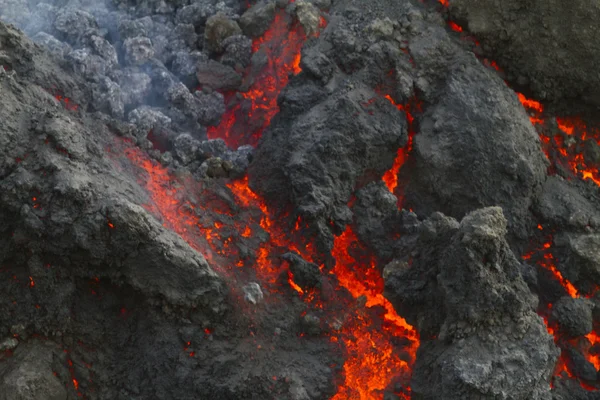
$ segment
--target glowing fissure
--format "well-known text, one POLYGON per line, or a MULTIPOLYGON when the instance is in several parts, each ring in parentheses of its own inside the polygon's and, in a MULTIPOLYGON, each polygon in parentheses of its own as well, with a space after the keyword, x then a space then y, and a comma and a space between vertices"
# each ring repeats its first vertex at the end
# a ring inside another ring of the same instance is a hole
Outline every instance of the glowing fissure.
MULTIPOLYGON (((361 245, 349 226, 343 234, 335 238, 333 252, 336 262, 331 271, 323 271, 338 285, 336 298, 323 302, 314 290, 306 291, 295 283, 291 272, 287 271, 287 281, 291 290, 300 295, 309 307, 321 309, 333 320, 339 317, 340 309, 346 310, 345 321, 337 332, 329 333, 331 342, 340 346, 346 357, 335 400, 350 399, 370 400, 384 397, 382 392, 400 379, 404 385, 402 391, 396 394, 404 399, 410 399, 410 389, 407 384, 419 344, 418 333, 395 310, 383 294, 384 282, 372 256, 361 245), (355 260, 349 253, 349 248, 360 248, 366 259, 355 260), (365 300, 362 307, 352 306, 361 299, 365 300), (392 345, 396 342, 406 343, 403 347, 392 345)), ((241 209, 255 210, 254 214, 260 216, 245 222, 228 222, 225 228, 221 221, 205 227, 200 219, 201 207, 179 197, 191 185, 197 190, 202 190, 197 183, 182 182, 172 177, 165 168, 150 160, 142 150, 126 144, 125 153, 130 161, 145 171, 143 182, 152 200, 145 208, 164 220, 164 225, 176 232, 196 249, 205 254, 210 263, 228 262, 227 271, 243 270, 251 266, 259 280, 274 292, 281 283, 281 277, 287 267, 279 259, 280 255, 290 250, 295 251, 307 260, 312 260, 314 246, 303 238, 301 219, 295 220, 294 229, 284 228, 282 216, 271 213, 263 199, 250 189, 247 177, 226 184, 241 209), (269 240, 260 244, 256 250, 254 261, 240 258, 235 246, 237 241, 256 237, 258 228, 269 234, 269 240), (225 239, 219 233, 226 228, 236 230, 236 234, 225 239)), ((306 37, 298 25, 291 25, 281 10, 264 36, 254 41, 254 51, 266 51, 269 58, 268 65, 261 73, 250 90, 241 96, 251 104, 249 113, 243 114, 240 103, 230 107, 223 117, 220 125, 209 130, 209 138, 223 138, 231 148, 244 144, 255 144, 278 110, 276 100, 279 93, 288 82, 288 76, 299 72, 300 50, 306 37), (247 126, 252 132, 248 134, 247 126)), ((412 147, 412 132, 407 146, 399 150, 394 166, 383 178, 392 192, 397 185, 397 174, 412 147)), ((413 119, 407 107, 396 104, 389 96, 384 96, 399 109, 406 111, 408 122, 411 127, 413 119)), ((233 210, 221 210, 229 217, 236 216, 233 210)))

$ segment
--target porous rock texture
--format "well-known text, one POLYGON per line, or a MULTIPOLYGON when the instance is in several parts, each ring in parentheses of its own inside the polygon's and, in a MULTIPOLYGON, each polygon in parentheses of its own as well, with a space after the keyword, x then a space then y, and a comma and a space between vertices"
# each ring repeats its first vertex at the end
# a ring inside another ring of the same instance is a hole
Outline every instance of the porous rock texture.
POLYGON ((594 1, 578 0, 536 0, 524 2, 517 0, 449 0, 450 15, 461 23, 480 40, 491 57, 497 61, 508 73, 511 80, 519 85, 528 87, 537 98, 555 102, 566 101, 585 102, 594 107, 600 106, 600 78, 597 73, 597 66, 600 60, 600 45, 597 39, 600 34, 600 26, 596 23, 600 15, 600 4, 594 1))
POLYGON ((412 388, 412 399, 462 399, 469 398, 492 399, 551 399, 550 390, 547 384, 559 352, 540 317, 534 312, 538 300, 530 292, 521 276, 518 262, 505 239, 507 222, 499 206, 477 210, 469 214, 460 222, 439 213, 424 221, 420 231, 415 253, 410 266, 397 261, 386 267, 386 293, 403 316, 420 330, 422 342, 413 373, 412 388))

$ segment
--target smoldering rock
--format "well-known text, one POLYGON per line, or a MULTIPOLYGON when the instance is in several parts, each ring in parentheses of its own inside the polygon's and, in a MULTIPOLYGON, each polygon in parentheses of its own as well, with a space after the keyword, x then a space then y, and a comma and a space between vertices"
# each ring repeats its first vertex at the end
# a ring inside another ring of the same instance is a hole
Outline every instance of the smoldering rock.
POLYGON ((106 62, 109 69, 111 69, 118 65, 118 60, 117 53, 115 49, 112 44, 105 39, 99 36, 94 36, 90 37, 89 43, 94 52, 106 62))
POLYGON ((125 60, 128 65, 133 65, 133 66, 142 64, 154 56, 154 50, 152 42, 149 38, 145 37, 137 37, 126 39, 123 44, 124 48, 125 56, 125 60))
POLYGON ((576 298, 576 299, 566 296, 553 304, 551 317, 553 322, 557 324, 559 330, 571 337, 583 336, 591 332, 593 323, 592 318, 592 304, 586 299, 576 298))
POLYGON ((600 29, 595 22, 600 16, 600 5, 586 1, 538 0, 528 3, 526 13, 518 0, 505 1, 487 0, 482 2, 470 0, 453 0, 450 5, 450 11, 452 16, 463 23, 484 45, 490 55, 513 77, 513 81, 525 80, 537 99, 546 99, 553 101, 580 99, 596 106, 600 104, 600 78, 596 72, 596 67, 599 63, 600 45, 596 39, 600 33, 600 29), (566 49, 560 53, 552 50, 558 48, 566 49), (579 26, 583 29, 571 29, 572 26, 579 26))
POLYGON ((434 104, 426 109, 420 121, 419 135, 415 135, 413 156, 404 169, 400 179, 408 182, 405 191, 406 204, 418 204, 420 212, 426 215, 436 210, 458 218, 479 207, 498 205, 503 207, 511 228, 511 235, 524 239, 535 225, 530 209, 546 178, 546 160, 540 146, 540 141, 516 95, 496 76, 471 57, 465 57, 450 63, 447 58, 432 66, 432 47, 441 46, 440 52, 447 51, 443 39, 435 45, 436 35, 419 37, 410 44, 410 50, 417 64, 431 75, 430 87, 422 89, 434 104), (438 73, 443 74, 433 79, 438 73))
POLYGON ((389 274, 386 280, 386 290, 395 306, 400 312, 411 309, 405 316, 410 323, 438 338, 422 342, 414 370, 411 385, 414 399, 432 399, 436 398, 459 399, 475 397, 491 399, 501 395, 517 399, 548 399, 549 389, 544 378, 550 375, 559 352, 540 317, 535 314, 536 300, 529 291, 519 272, 519 264, 505 240, 507 222, 499 207, 478 210, 467 215, 458 226, 453 222, 438 216, 430 223, 424 223, 422 236, 416 247, 419 251, 410 268, 403 268, 389 274), (440 311, 438 316, 431 316, 432 309, 424 304, 433 305, 440 311), (437 328, 431 323, 432 319, 440 323, 437 328), (513 369, 514 362, 524 368, 513 369))
POLYGON ((224 178, 228 176, 233 167, 230 161, 221 159, 220 157, 211 157, 206 160, 201 164, 200 168, 200 172, 201 176, 205 176, 209 178, 224 178))
POLYGON ((276 6, 274 1, 265 0, 256 3, 245 12, 240 18, 239 23, 242 30, 247 36, 253 37, 259 37, 268 29, 271 22, 275 16, 276 6))
POLYGON ((199 83, 215 90, 235 90, 239 88, 242 82, 242 79, 240 74, 230 67, 213 60, 209 60, 208 62, 203 62, 197 65, 196 75, 199 83))
POLYGON ((318 265, 308 262, 295 252, 290 252, 285 254, 281 257, 289 263, 289 268, 294 278, 295 283, 305 290, 312 289, 320 285, 321 279, 321 272, 318 265))
POLYGON ((117 118, 123 118, 125 110, 125 104, 123 92, 119 86, 109 78, 106 77, 100 81, 99 90, 93 90, 92 94, 93 98, 93 104, 96 110, 105 112, 117 118))
POLYGON ((597 379, 598 372, 593 364, 587 360, 585 356, 579 351, 574 347, 567 344, 565 349, 566 355, 566 362, 568 370, 572 372, 576 377, 584 381, 584 382, 595 383, 597 379))
POLYGON ((322 332, 321 324, 321 320, 316 314, 308 313, 302 316, 300 321, 303 331, 310 335, 315 336, 319 336, 322 332))
POLYGON ((210 51, 221 53, 225 50, 223 43, 226 39, 232 36, 241 34, 241 29, 237 23, 221 13, 217 13, 208 19, 205 26, 205 38, 206 48, 210 51))

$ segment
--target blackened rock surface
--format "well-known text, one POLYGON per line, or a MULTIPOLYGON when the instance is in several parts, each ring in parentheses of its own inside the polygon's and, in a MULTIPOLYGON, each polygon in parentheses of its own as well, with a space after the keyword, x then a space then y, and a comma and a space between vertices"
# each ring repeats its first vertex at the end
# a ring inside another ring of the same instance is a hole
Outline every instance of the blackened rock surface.
POLYGON ((518 0, 450 0, 450 14, 457 19, 487 47, 493 57, 518 83, 528 84, 537 99, 547 99, 553 101, 582 99, 596 106, 600 105, 600 78, 597 73, 597 66, 600 61, 600 44, 597 39, 600 35, 600 27, 596 22, 600 17, 600 6, 597 2, 581 0, 536 0, 525 3, 518 0))
POLYGON ((367 172, 379 177, 392 165, 397 148, 407 142, 407 130, 404 114, 367 87, 357 85, 334 94, 302 114, 289 116, 285 110, 264 134, 249 170, 250 185, 270 201, 283 208, 291 203, 302 217, 316 226, 320 234, 327 238, 326 245, 331 245, 330 221, 343 226, 352 220, 347 204, 358 180, 367 172), (368 110, 365 105, 372 100, 368 110))
POLYGON ((413 399, 458 399, 473 398, 550 399, 548 380, 554 367, 558 352, 540 317, 534 311, 537 302, 528 289, 519 272, 519 263, 511 251, 505 239, 507 222, 498 206, 478 210, 467 215, 459 225, 453 220, 438 214, 424 224, 411 266, 390 271, 386 280, 386 292, 401 314, 420 331, 422 337, 437 337, 422 342, 414 369, 411 386, 413 399), (436 328, 431 319, 439 323, 436 328))
POLYGON ((559 330, 571 337, 584 336, 592 331, 592 305, 588 300, 580 298, 572 298, 566 295, 557 302, 553 304, 551 316, 553 321, 557 323, 559 330))
POLYGON ((415 137, 413 154, 400 179, 409 182, 405 191, 407 203, 417 205, 418 212, 427 215, 434 211, 440 211, 456 218, 461 218, 467 213, 480 207, 500 205, 503 209, 509 222, 511 235, 525 240, 529 229, 535 225, 529 210, 546 177, 546 161, 540 147, 540 141, 516 95, 492 72, 484 67, 473 57, 464 56, 449 65, 439 65, 432 56, 443 56, 443 51, 448 50, 443 42, 436 43, 435 35, 419 37, 410 44, 411 53, 418 65, 426 71, 430 79, 427 84, 421 83, 426 98, 434 103, 427 107, 420 121, 419 132, 415 137))

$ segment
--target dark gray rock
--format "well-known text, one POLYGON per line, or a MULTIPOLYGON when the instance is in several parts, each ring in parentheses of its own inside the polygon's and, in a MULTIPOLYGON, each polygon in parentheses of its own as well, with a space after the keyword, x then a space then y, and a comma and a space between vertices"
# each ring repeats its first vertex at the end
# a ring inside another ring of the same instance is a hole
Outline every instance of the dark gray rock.
POLYGON ((60 38, 72 45, 85 43, 88 37, 98 34, 98 26, 97 22, 93 16, 85 11, 72 9, 63 9, 57 13, 56 19, 54 23, 54 28, 60 38))
POLYGON ((379 177, 392 165, 398 147, 406 144, 407 136, 405 116, 388 102, 366 87, 358 85, 334 94, 302 114, 285 115, 286 110, 282 109, 281 118, 273 122, 264 134, 249 170, 250 186, 282 209, 291 203, 300 214, 324 239, 321 243, 326 247, 332 244, 331 221, 341 228, 352 220, 347 204, 358 179, 367 172, 379 177), (371 100, 370 108, 364 105, 371 100))
POLYGON ((596 227, 600 226, 600 208, 595 204, 580 193, 575 185, 557 176, 549 176, 543 186, 541 194, 534 206, 537 213, 541 215, 544 220, 557 226, 569 227, 578 230, 582 230, 591 225, 596 227))
POLYGON ((204 62, 197 65, 196 75, 199 83, 212 89, 217 90, 235 90, 239 88, 242 82, 242 76, 230 67, 213 60, 209 60, 208 62, 204 62))
POLYGON ((118 32, 122 41, 125 41, 126 39, 138 37, 148 37, 153 31, 154 22, 152 20, 149 16, 143 18, 132 20, 125 20, 121 21, 118 25, 118 32))
POLYGON ((60 58, 64 57, 73 50, 67 43, 60 41, 53 36, 48 34, 44 32, 40 32, 35 35, 32 38, 35 42, 43 46, 52 53, 56 55, 60 58))
POLYGON ((511 251, 505 239, 507 223, 499 207, 478 210, 467 215, 460 224, 439 215, 424 225, 411 266, 389 270, 386 280, 386 291, 399 312, 420 331, 422 338, 435 336, 432 340, 422 339, 411 383, 413 399, 463 399, 467 398, 494 399, 500 397, 515 399, 550 399, 550 389, 548 381, 559 353, 541 318, 534 311, 537 303, 519 273, 519 263, 511 251), (440 325, 432 324, 431 319, 440 325))
POLYGON ((556 236, 555 240, 557 247, 565 252, 565 256, 559 267, 566 278, 578 288, 583 288, 585 292, 593 291, 594 286, 600 284, 600 243, 600 234, 577 234, 563 233, 556 236))
POLYGON ((125 60, 128 65, 133 65, 133 66, 142 64, 154 56, 154 49, 152 45, 152 41, 146 37, 133 37, 125 40, 123 45, 125 54, 125 60))
POLYGON ((295 252, 290 252, 283 255, 282 258, 288 262, 291 273, 293 274, 294 282, 304 290, 312 289, 320 285, 321 279, 321 273, 318 265, 308 262, 295 252))
POLYGON ((252 56, 252 40, 246 36, 240 35, 234 35, 229 37, 222 42, 222 46, 225 50, 220 62, 235 69, 248 67, 252 56))
POLYGON ((411 52, 416 62, 431 78, 428 84, 421 83, 424 92, 434 103, 426 109, 419 122, 419 134, 415 135, 413 157, 405 168, 401 180, 408 182, 405 190, 406 204, 418 204, 418 212, 426 215, 437 210, 459 219, 469 212, 480 207, 498 205, 502 207, 509 222, 511 236, 524 239, 535 225, 530 209, 546 178, 547 161, 541 150, 539 136, 533 128, 516 95, 492 72, 469 56, 450 64, 443 52, 448 50, 442 41, 437 45, 433 35, 411 43, 411 52), (443 57, 439 62, 431 61, 433 55, 443 57))
POLYGON ((183 134, 178 136, 175 140, 174 145, 174 153, 183 164, 186 165, 192 162, 198 157, 198 153, 200 142, 195 139, 189 134, 183 134))
POLYGON ((219 124, 221 116, 225 113, 226 108, 225 107, 224 96, 218 92, 205 93, 197 90, 194 95, 197 100, 198 106, 198 122, 205 126, 215 126, 219 124))
POLYGON ((588 300, 580 298, 573 298, 566 296, 553 304, 551 317, 553 322, 557 323, 559 330, 570 337, 584 336, 592 331, 592 305, 588 300))
POLYGON ((203 53, 199 51, 187 52, 189 51, 180 51, 174 54, 171 66, 171 72, 175 75, 180 78, 183 83, 192 87, 197 82, 196 73, 197 65, 208 61, 208 57, 203 53))
POLYGON ((248 9, 241 17, 239 21, 239 24, 245 35, 252 37, 258 37, 265 33, 275 16, 276 6, 273 1, 260 1, 248 9))
POLYGON ((241 29, 237 23, 221 13, 217 13, 209 18, 206 23, 204 35, 207 50, 214 52, 221 53, 225 50, 223 43, 226 39, 232 36, 241 34, 241 29))
POLYGON ((600 105, 600 78, 596 72, 596 67, 600 61, 600 45, 596 39, 600 34, 600 28, 596 22, 600 16, 600 4, 583 0, 570 1, 558 0, 535 0, 525 4, 518 0, 503 1, 493 0, 478 1, 472 0, 451 0, 450 5, 451 15, 457 19, 489 49, 489 54, 516 80, 527 83, 538 99, 546 99, 551 101, 572 100, 583 100, 595 106, 600 105))

